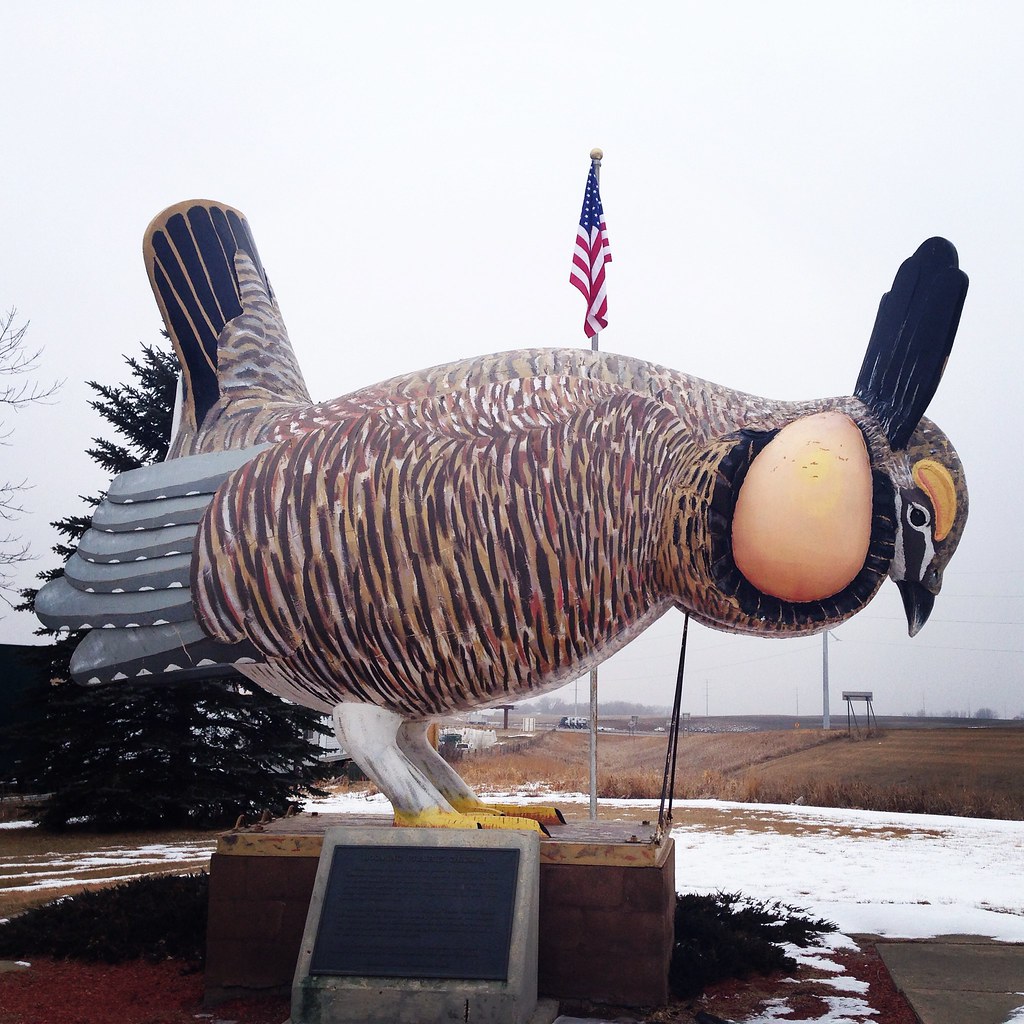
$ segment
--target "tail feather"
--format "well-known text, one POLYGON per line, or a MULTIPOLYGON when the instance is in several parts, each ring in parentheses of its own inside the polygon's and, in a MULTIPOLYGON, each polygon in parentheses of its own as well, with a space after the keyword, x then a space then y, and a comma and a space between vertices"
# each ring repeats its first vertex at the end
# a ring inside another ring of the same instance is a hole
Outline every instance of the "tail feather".
MULTIPOLYGON (((309 402, 305 386, 247 221, 241 212, 221 203, 193 199, 168 208, 151 221, 144 240, 144 257, 154 293, 183 371, 183 401, 178 435, 195 436, 209 412, 224 395, 225 386, 237 386, 238 357, 232 359, 232 346, 258 326, 263 374, 258 383, 279 398, 309 402), (230 331, 242 317, 255 320, 248 331, 230 331)), ((246 387, 255 386, 251 374, 246 387)))

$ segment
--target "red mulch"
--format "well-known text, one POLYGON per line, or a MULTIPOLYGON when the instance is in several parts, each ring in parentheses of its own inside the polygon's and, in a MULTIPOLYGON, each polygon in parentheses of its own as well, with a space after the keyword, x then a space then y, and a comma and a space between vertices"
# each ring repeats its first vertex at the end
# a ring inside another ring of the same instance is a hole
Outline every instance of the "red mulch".
MULTIPOLYGON (((29 969, 0 974, 0 1024, 211 1024, 215 1021, 231 1021, 240 1024, 282 1024, 289 1016, 289 999, 283 996, 231 1001, 210 1009, 202 1006, 203 974, 189 971, 178 961, 153 964, 139 961, 118 966, 36 958, 29 969)), ((798 984, 785 979, 793 975, 751 978, 714 985, 702 995, 653 1012, 647 1020, 661 1024, 690 1024, 699 1009, 729 1020, 742 1020, 752 1017, 771 999, 784 999, 793 1012, 777 1020, 795 1022, 820 1019, 827 1007, 823 997, 845 994, 815 980, 814 973, 802 968, 796 975, 798 984)), ((874 946, 866 943, 861 949, 829 953, 829 958, 843 965, 843 975, 870 983, 869 991, 861 997, 876 1013, 866 1020, 888 1024, 916 1024, 917 1017, 894 986, 874 946)), ((578 1006, 564 1008, 566 1012, 588 1009, 578 1006)))
POLYGON ((167 961, 156 964, 139 961, 118 965, 111 965, 33 958, 29 968, 0 975, 0 1024, 207 1024, 216 1019, 248 1024, 282 1024, 289 1016, 288 997, 268 997, 225 1002, 212 1009, 202 1007, 203 973, 188 971, 180 961, 167 961))

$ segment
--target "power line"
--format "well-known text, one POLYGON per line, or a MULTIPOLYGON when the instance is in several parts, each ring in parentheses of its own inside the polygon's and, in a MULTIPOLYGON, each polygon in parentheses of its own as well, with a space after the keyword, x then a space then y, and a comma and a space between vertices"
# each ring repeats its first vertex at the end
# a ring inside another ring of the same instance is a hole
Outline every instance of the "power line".
MULTIPOLYGON (((1005 626, 1024 626, 1024 622, 1017 620, 1004 621, 1000 620, 963 620, 929 617, 928 624, 959 624, 982 625, 1005 626)), ((897 621, 902 622, 906 620, 899 616, 872 616, 869 621, 897 621)))
MULTIPOLYGON (((995 648, 987 647, 979 648, 975 647, 953 646, 929 644, 915 640, 914 647, 920 650, 947 650, 983 653, 1001 653, 1024 654, 1024 648, 995 648)), ((890 646, 906 646, 906 641, 888 641, 859 639, 847 636, 843 639, 855 644, 890 646)))
POLYGON ((986 570, 973 570, 945 569, 943 576, 991 575, 1004 575, 1008 574, 1015 575, 1024 575, 1024 570, 1020 569, 986 570))
MULTIPOLYGON (((782 651, 776 654, 768 654, 757 657, 745 659, 737 661, 732 661, 712 666, 709 670, 729 668, 739 665, 745 664, 789 656, 800 653, 807 652, 813 648, 809 645, 804 644, 799 647, 792 647, 786 651, 782 651)), ((816 643, 813 646, 815 650, 819 649, 816 643)))

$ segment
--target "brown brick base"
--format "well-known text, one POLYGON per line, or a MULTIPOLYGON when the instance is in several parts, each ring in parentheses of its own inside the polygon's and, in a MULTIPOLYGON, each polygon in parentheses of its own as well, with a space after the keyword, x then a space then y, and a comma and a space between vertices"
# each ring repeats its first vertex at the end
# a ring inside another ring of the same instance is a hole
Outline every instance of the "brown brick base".
POLYGON ((668 974, 673 942, 675 893, 673 856, 659 866, 646 867, 610 865, 541 864, 541 894, 538 987, 540 994, 561 999, 578 999, 629 1006, 657 1006, 669 1002, 668 974))
POLYGON ((290 991, 318 863, 314 857, 237 856, 214 853, 211 860, 205 980, 206 1001, 213 1003, 255 991, 290 991))

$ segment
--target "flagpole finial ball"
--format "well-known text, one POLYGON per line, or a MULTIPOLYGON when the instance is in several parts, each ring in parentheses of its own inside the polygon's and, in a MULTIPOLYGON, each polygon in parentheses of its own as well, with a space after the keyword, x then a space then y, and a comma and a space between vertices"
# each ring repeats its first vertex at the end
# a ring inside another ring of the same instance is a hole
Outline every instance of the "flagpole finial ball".
POLYGON ((598 161, 603 159, 603 151, 599 148, 595 148, 590 151, 590 156, 592 160, 596 160, 598 161))

